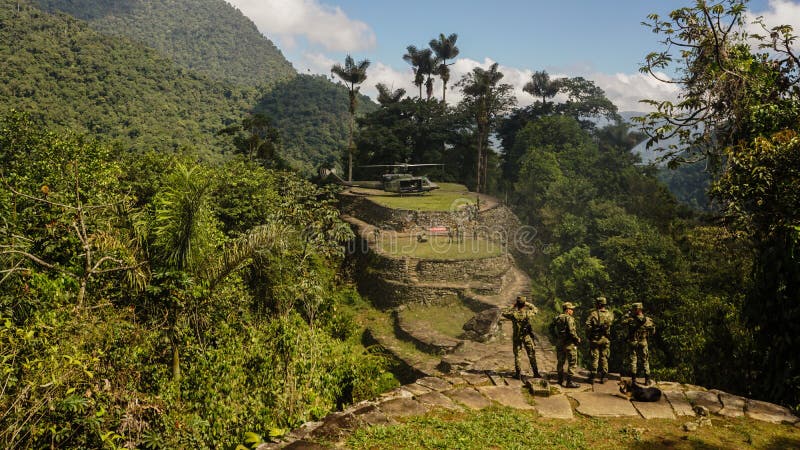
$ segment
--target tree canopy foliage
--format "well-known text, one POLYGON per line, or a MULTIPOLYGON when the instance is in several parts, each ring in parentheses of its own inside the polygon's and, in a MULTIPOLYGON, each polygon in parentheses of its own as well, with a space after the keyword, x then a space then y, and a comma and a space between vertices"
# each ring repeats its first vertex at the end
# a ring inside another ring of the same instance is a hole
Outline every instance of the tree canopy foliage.
POLYGON ((712 186, 712 194, 719 202, 728 228, 752 243, 755 256, 753 260, 753 283, 743 309, 750 329, 755 335, 758 352, 755 376, 760 382, 752 387, 770 398, 796 405, 800 403, 800 362, 797 351, 800 333, 797 325, 800 312, 800 261, 797 250, 800 243, 800 200, 796 193, 800 179, 797 138, 800 121, 800 62, 795 47, 797 40, 790 25, 767 28, 759 18, 762 33, 748 33, 745 21, 746 1, 726 0, 716 2, 697 1, 694 5, 673 11, 668 19, 650 15, 650 27, 664 38, 665 49, 649 54, 641 71, 652 73, 667 67, 676 67, 680 76, 670 82, 678 84, 683 90, 677 102, 651 101, 656 111, 641 119, 653 145, 671 136, 678 136, 683 148, 672 146, 666 149, 674 164, 684 161, 687 147, 698 158, 705 158, 717 177, 712 186))
POLYGON ((22 113, 12 112, 0 119, 0 154, 3 160, 0 193, 0 355, 4 389, 1 399, 0 440, 5 448, 135 446, 177 448, 209 448, 240 443, 246 432, 278 435, 306 420, 320 417, 336 406, 374 395, 394 381, 382 357, 365 351, 351 319, 337 309, 337 304, 355 301, 358 294, 339 282, 335 272, 343 257, 341 242, 353 236, 348 226, 340 221, 331 192, 320 189, 292 173, 270 170, 241 157, 221 165, 197 164, 196 158, 154 153, 118 154, 110 147, 85 136, 50 131, 22 113))

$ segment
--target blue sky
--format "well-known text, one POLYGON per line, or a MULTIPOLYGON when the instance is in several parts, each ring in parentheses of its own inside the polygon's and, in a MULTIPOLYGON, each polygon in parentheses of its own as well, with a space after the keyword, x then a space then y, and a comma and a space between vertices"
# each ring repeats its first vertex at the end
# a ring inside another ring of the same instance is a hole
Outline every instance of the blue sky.
MULTIPOLYGON (((651 12, 666 16, 671 10, 695 3, 691 1, 661 0, 656 1, 636 0, 564 0, 557 2, 510 0, 481 1, 473 0, 452 1, 408 0, 401 2, 358 0, 227 0, 257 24, 260 31, 273 40, 299 72, 328 74, 331 65, 350 53, 357 59, 368 58, 372 63, 361 92, 374 97, 374 84, 379 82, 414 93, 411 69, 401 58, 409 44, 423 47, 440 33, 457 33, 461 52, 453 70, 456 79, 473 68, 498 62, 507 82, 515 86, 520 105, 534 100, 520 89, 535 70, 546 70, 553 76, 583 76, 596 82, 622 110, 641 110, 637 100, 644 98, 671 98, 676 94, 675 88, 657 82, 638 73, 639 66, 648 52, 659 50, 658 37, 641 24, 651 12)), ((749 2, 749 10, 756 15, 763 15, 770 24, 788 23, 800 32, 800 0, 758 0, 749 2)), ((448 91, 448 99, 457 99, 458 92, 448 91)))

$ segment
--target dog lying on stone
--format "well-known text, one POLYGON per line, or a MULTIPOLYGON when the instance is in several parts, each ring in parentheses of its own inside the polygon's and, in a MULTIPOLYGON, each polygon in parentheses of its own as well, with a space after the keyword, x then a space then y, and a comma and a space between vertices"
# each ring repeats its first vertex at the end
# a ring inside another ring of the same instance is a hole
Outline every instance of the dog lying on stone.
POLYGON ((662 393, 660 389, 656 387, 639 386, 634 380, 619 380, 619 391, 627 397, 640 402, 656 402, 660 400, 662 393))

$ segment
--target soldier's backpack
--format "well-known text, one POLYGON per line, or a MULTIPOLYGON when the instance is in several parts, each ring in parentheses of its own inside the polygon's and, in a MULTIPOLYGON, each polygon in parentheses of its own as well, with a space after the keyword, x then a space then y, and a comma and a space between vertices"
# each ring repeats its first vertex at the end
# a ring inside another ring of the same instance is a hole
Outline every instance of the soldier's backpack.
POLYGON ((563 315, 559 315, 554 318, 550 324, 548 330, 552 338, 557 338, 568 335, 568 324, 563 315))

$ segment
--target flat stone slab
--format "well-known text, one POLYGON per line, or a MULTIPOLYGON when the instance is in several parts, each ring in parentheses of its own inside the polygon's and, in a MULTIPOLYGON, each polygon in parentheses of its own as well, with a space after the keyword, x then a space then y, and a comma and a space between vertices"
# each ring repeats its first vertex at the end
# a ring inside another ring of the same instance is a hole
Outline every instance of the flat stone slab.
POLYGON ((380 401, 385 401, 390 399, 403 398, 412 398, 413 394, 407 390, 402 387, 398 387, 386 392, 385 392, 380 395, 380 401))
POLYGON ((406 385, 402 386, 402 390, 403 388, 414 396, 416 396, 430 392, 431 392, 431 388, 426 387, 421 385, 417 383, 413 383, 406 385))
POLYGON ((618 417, 639 416, 639 414, 630 401, 616 396, 603 393, 587 392, 580 392, 578 393, 568 393, 567 395, 577 401, 579 404, 575 410, 582 414, 593 417, 618 417))
POLYGON ((527 398, 521 387, 503 386, 480 386, 482 387, 477 387, 478 391, 491 400, 496 402, 504 406, 522 410, 530 410, 535 408, 527 401, 527 398))
POLYGON ((351 413, 340 413, 329 414, 325 419, 322 425, 316 428, 308 434, 310 437, 314 438, 337 439, 344 435, 348 432, 358 427, 360 423, 357 417, 351 413))
POLYGON ((682 391, 678 390, 662 390, 662 394, 668 401, 671 405, 675 413, 678 417, 685 416, 694 416, 696 415, 690 403, 682 391))
POLYGON ((482 372, 461 372, 460 375, 467 383, 473 386, 480 386, 493 384, 490 378, 482 372))
POLYGON ((595 382, 592 386, 592 391, 598 393, 603 393, 612 395, 616 394, 620 394, 618 381, 612 380, 607 380, 602 384, 595 382))
POLYGON ((647 419, 675 419, 675 415, 671 406, 663 394, 658 402, 643 402, 631 401, 631 403, 643 418, 647 419))
POLYGON ((693 405, 707 407, 710 413, 717 414, 722 409, 722 405, 719 400, 718 393, 707 391, 699 391, 691 390, 685 392, 686 397, 693 405))
POLYGON ((503 377, 502 380, 504 384, 504 385, 516 387, 520 388, 524 386, 524 385, 523 381, 516 378, 510 377, 503 377))
POLYGON ((370 405, 360 408, 353 412, 353 414, 362 424, 371 426, 374 425, 389 425, 397 423, 393 419, 378 409, 377 405, 370 405))
POLYGON ((784 423, 789 423, 800 424, 800 418, 793 415, 789 409, 782 406, 762 401, 749 399, 746 401, 745 412, 746 416, 753 419, 777 424, 784 423))
POLYGON ((744 411, 746 398, 720 391, 713 391, 718 393, 720 401, 723 407, 718 413, 720 415, 733 418, 742 417, 745 415, 744 411))
POLYGON ((425 377, 417 380, 416 383, 418 385, 432 389, 432 390, 441 391, 447 390, 452 388, 452 385, 446 381, 440 378, 436 377, 425 377))
POLYGON ((556 419, 573 419, 574 417, 572 409, 568 398, 564 395, 553 395, 555 396, 543 397, 537 397, 534 402, 534 408, 542 417, 556 419))
POLYGON ((383 413, 392 418, 405 417, 425 414, 429 410, 426 406, 415 400, 408 398, 397 398, 381 403, 378 407, 383 413))
POLYGON ((459 411, 464 409, 452 401, 453 400, 438 391, 430 391, 414 398, 421 403, 433 407, 438 407, 454 411, 459 411))
POLYGON ((474 388, 457 388, 443 393, 454 401, 474 410, 482 409, 491 406, 491 402, 474 388))

